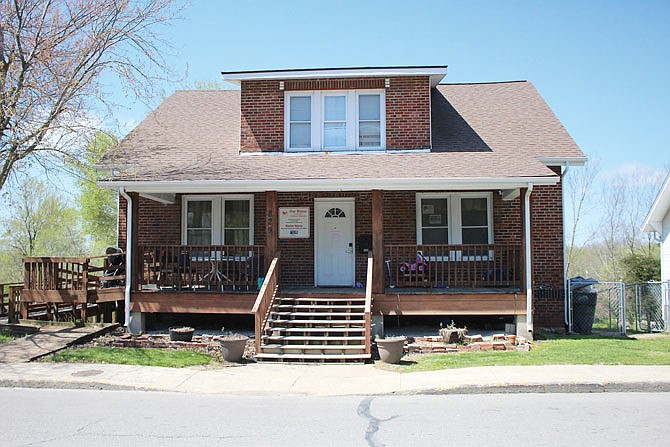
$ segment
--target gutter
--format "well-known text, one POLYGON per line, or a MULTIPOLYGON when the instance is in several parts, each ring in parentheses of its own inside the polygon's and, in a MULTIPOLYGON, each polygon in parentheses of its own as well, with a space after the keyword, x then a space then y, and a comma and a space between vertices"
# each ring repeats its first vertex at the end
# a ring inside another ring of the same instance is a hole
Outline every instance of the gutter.
POLYGON ((528 182, 524 202, 525 219, 524 226, 526 245, 525 243, 526 269, 526 288, 527 300, 526 317, 527 331, 533 333, 533 322, 532 307, 533 309, 532 283, 531 244, 532 246, 530 226, 531 221, 530 216, 530 197, 533 190, 533 183, 528 182))
POLYGON ((126 275, 124 299, 125 304, 124 309, 124 326, 129 329, 130 319, 130 305, 132 273, 132 246, 131 242, 132 238, 132 221, 133 217, 132 212, 132 199, 125 191, 124 187, 119 187, 119 194, 127 201, 126 228, 126 275))
POLYGON ((99 182, 100 187, 112 189, 123 187, 131 191, 153 193, 173 193, 177 192, 188 193, 232 192, 239 193, 273 190, 280 192, 311 191, 355 191, 373 189, 396 190, 435 190, 448 189, 461 190, 506 189, 523 188, 530 182, 537 185, 556 185, 560 179, 559 175, 545 177, 479 178, 405 178, 313 179, 291 180, 202 180, 198 181, 182 180, 164 180, 130 181, 122 180, 99 182))
POLYGON ((566 328, 569 328, 569 306, 567 281, 567 252, 566 239, 567 239, 565 223, 565 209, 564 178, 568 172, 570 167, 570 162, 565 162, 565 170, 561 174, 562 209, 563 245, 563 254, 564 258, 563 260, 564 282, 564 323, 566 328))

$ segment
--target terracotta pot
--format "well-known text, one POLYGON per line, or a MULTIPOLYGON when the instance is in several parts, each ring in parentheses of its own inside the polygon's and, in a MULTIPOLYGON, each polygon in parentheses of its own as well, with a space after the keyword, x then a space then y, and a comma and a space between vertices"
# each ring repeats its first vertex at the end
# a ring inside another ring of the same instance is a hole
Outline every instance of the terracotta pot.
POLYGON ((243 336, 239 336, 227 336, 219 337, 222 353, 224 360, 230 362, 237 362, 241 361, 245 350, 246 344, 250 337, 243 336))
POLYGON ((194 332, 194 328, 188 327, 170 327, 169 330, 170 337, 170 341, 178 341, 191 342, 194 332))
POLYGON ((395 337, 393 338, 377 339, 376 342, 381 361, 387 363, 398 364, 403 354, 403 350, 406 339, 405 337, 395 337))

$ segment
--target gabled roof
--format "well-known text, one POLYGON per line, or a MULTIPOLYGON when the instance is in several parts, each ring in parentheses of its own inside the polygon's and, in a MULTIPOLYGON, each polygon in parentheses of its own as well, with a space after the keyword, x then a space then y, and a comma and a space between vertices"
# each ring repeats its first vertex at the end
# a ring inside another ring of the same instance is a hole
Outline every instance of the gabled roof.
POLYGON ((670 208, 670 174, 669 174, 659 192, 646 218, 642 227, 642 231, 647 232, 655 232, 662 233, 662 223, 670 208))
POLYGON ((348 189, 370 185, 383 189, 393 187, 406 189, 453 188, 468 189, 491 181, 516 187, 526 182, 555 183, 558 179, 557 174, 540 161, 541 157, 585 158, 582 153, 529 81, 500 83, 440 85, 432 91, 433 116, 432 125, 433 151, 388 151, 384 153, 358 153, 240 154, 240 91, 176 91, 122 140, 115 152, 105 159, 108 164, 125 166, 108 179, 108 186, 120 186, 126 184, 170 182, 186 185, 194 182, 219 188, 223 183, 240 186, 246 182, 268 182, 292 184, 303 182, 320 182, 334 189, 348 189))

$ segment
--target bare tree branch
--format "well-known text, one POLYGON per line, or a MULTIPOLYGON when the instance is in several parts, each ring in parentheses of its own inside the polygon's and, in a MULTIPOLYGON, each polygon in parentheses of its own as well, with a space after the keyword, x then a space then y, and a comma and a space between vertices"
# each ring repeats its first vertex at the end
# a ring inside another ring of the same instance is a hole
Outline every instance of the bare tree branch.
POLYGON ((89 136, 92 130, 72 122, 73 118, 97 105, 110 105, 101 78, 105 73, 115 74, 124 86, 129 89, 138 97, 150 100, 158 80, 164 80, 171 72, 160 50, 166 43, 159 35, 160 28, 175 19, 180 9, 172 0, 0 0, 0 191, 13 171, 31 159, 54 153, 78 158, 77 146, 66 146, 75 140, 68 135, 89 136))

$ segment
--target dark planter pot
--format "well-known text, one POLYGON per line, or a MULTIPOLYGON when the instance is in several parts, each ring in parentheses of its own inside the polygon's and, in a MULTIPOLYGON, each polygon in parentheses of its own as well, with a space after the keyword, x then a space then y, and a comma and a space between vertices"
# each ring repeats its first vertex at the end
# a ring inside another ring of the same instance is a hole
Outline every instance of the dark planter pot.
POLYGON ((245 336, 225 336, 218 339, 220 343, 222 352, 223 359, 228 362, 239 362, 241 361, 245 350, 246 344, 249 338, 245 336))
POLYGON ((405 337, 394 337, 396 338, 377 339, 376 342, 381 361, 388 363, 395 364, 399 363, 403 354, 403 350, 406 339, 405 337))
POLYGON ((191 342, 194 332, 194 328, 188 327, 173 327, 169 329, 170 341, 174 341, 191 342))

